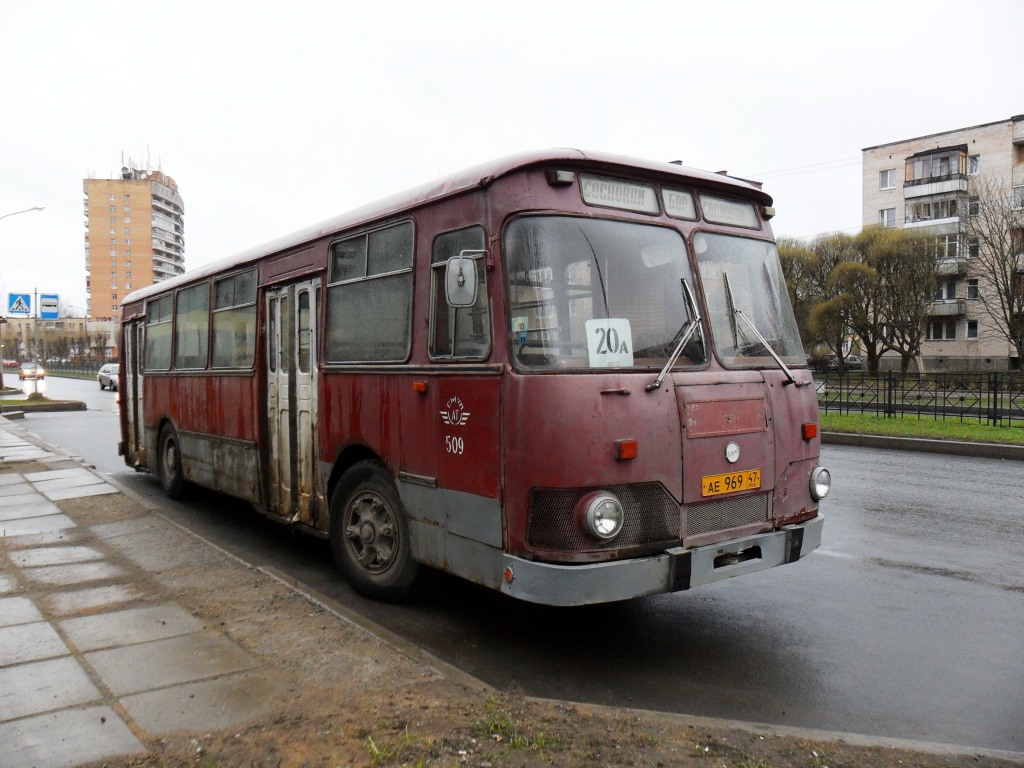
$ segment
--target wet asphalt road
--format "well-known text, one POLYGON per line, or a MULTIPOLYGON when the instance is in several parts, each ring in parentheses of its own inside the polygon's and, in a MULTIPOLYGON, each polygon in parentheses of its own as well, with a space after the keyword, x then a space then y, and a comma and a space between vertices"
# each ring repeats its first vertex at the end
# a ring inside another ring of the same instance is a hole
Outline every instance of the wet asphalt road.
MULTIPOLYGON (((201 493, 187 504, 166 502, 169 516, 255 563, 272 565, 496 687, 520 689, 528 695, 1003 750, 1024 751, 1024 501, 1024 463, 825 445, 822 460, 832 470, 836 485, 825 506, 826 522, 822 548, 800 563, 678 594, 579 609, 553 609, 518 602, 439 574, 431 574, 426 594, 415 603, 396 607, 372 603, 356 596, 335 573, 326 543, 303 536, 281 536, 281 529, 240 505, 201 493)), ((147 498, 161 499, 156 479, 127 470, 116 455, 115 397, 91 383, 47 378, 50 396, 86 399, 88 412, 29 416, 23 426, 83 458, 147 498)))

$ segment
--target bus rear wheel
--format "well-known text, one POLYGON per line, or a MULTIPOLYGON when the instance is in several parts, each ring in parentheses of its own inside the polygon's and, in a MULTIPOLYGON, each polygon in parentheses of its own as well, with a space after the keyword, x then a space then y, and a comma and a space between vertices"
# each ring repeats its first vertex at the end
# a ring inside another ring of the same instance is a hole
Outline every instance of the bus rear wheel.
POLYGON ((413 595, 418 581, 419 566, 412 556, 408 522, 395 486, 383 466, 376 461, 364 461, 355 465, 345 474, 332 495, 330 514, 330 542, 336 563, 354 589, 364 596, 384 601, 398 601, 413 595))
POLYGON ((166 495, 172 499, 180 499, 184 494, 185 484, 179 438, 175 429, 171 426, 167 426, 161 431, 159 443, 159 474, 162 486, 166 495))

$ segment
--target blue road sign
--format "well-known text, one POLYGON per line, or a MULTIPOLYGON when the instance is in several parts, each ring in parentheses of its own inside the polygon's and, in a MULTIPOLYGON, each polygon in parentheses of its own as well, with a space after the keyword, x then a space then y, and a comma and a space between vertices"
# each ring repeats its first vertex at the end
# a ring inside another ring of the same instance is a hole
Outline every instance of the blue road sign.
POLYGON ((40 294, 39 298, 40 318, 44 320, 55 320, 59 319, 59 296, 55 294, 40 294))
POLYGON ((9 293, 8 315, 18 315, 26 317, 30 316, 32 307, 31 294, 21 294, 9 293))

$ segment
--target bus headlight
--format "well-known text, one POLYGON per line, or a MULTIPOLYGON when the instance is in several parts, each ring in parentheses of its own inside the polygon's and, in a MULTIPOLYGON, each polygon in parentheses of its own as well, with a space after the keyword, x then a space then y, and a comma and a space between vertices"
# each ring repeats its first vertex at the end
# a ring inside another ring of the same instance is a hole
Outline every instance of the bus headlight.
POLYGON ((812 497, 815 501, 821 500, 828 495, 831 487, 831 477, 829 472, 825 467, 817 466, 812 471, 810 475, 809 489, 812 497))
POLYGON ((595 538, 606 541, 615 538, 621 531, 624 521, 624 512, 620 501, 611 493, 603 491, 585 496, 579 506, 583 526, 588 534, 595 538))

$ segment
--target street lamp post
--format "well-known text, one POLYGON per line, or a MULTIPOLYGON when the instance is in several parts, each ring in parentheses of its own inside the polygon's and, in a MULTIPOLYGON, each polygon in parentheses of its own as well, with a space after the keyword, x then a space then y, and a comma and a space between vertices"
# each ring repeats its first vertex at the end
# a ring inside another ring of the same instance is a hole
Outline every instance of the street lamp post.
MULTIPOLYGON (((46 210, 44 206, 34 206, 30 208, 1 215, 0 216, 0 220, 13 216, 29 212, 40 211, 46 210)), ((4 389, 3 374, 3 367, 1 362, 0 364, 0 390, 4 389)))
POLYGON ((12 216, 24 213, 36 211, 41 211, 45 210, 45 206, 35 206, 28 209, 17 211, 2 215, 0 215, 0 220, 12 216))

